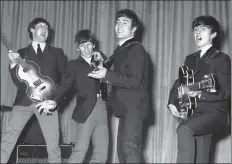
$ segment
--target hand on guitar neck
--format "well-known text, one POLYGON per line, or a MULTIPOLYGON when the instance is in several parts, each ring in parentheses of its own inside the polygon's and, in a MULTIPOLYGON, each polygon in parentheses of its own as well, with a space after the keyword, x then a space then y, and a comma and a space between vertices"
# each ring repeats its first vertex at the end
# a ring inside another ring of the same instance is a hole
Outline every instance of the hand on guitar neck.
POLYGON ((195 91, 191 91, 188 86, 181 86, 177 89, 179 90, 178 94, 178 98, 182 97, 183 95, 187 95, 191 97, 194 97, 199 96, 200 99, 201 94, 201 90, 195 91))
POLYGON ((211 74, 209 75, 205 75, 203 79, 200 81, 195 83, 194 81, 194 77, 192 73, 194 71, 186 69, 185 67, 181 67, 179 76, 181 80, 181 84, 179 88, 178 86, 178 93, 177 97, 179 101, 179 105, 178 110, 180 113, 180 115, 187 116, 192 116, 193 112, 197 107, 197 102, 201 97, 202 92, 209 92, 213 93, 217 92, 216 87, 216 83, 214 77, 215 76, 211 74))
POLYGON ((197 95, 200 99, 201 93, 202 91, 200 90, 205 90, 205 91, 213 93, 216 92, 215 85, 215 81, 213 75, 205 75, 203 79, 199 82, 188 85, 181 85, 178 89, 178 98, 180 98, 184 95, 188 95, 190 97, 197 97, 197 95))
POLYGON ((8 56, 10 60, 10 67, 11 69, 15 67, 16 66, 18 62, 17 63, 17 58, 21 57, 20 56, 19 53, 15 52, 11 50, 9 50, 8 56))

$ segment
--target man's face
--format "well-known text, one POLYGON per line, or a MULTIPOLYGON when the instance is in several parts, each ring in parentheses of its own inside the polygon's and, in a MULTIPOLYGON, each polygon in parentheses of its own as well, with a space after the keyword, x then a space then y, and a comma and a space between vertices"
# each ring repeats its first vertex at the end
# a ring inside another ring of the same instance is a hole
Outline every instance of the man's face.
POLYGON ((197 46, 197 47, 201 48, 211 44, 214 37, 215 39, 216 35, 216 32, 212 34, 211 33, 211 29, 209 27, 202 25, 195 27, 194 30, 194 36, 195 42, 197 46))
POLYGON ((134 33, 136 29, 136 27, 133 27, 132 29, 132 20, 126 17, 121 17, 117 18, 115 26, 115 29, 117 37, 120 40, 127 40, 129 38, 134 36, 134 33))
POLYGON ((30 29, 33 35, 33 40, 39 42, 45 42, 47 40, 48 34, 48 27, 46 23, 43 23, 41 22, 35 25, 35 28, 32 28, 30 29))
POLYGON ((92 56, 92 54, 94 46, 92 42, 88 41, 88 42, 83 43, 79 45, 79 48, 81 52, 81 55, 87 58, 91 58, 92 56))

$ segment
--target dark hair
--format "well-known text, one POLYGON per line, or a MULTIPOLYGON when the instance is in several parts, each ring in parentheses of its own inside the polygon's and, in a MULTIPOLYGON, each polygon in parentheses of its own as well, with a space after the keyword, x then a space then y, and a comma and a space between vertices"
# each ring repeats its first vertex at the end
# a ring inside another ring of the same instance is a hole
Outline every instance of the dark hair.
POLYGON ((131 19, 132 23, 132 27, 137 27, 139 24, 139 20, 137 16, 132 10, 128 9, 121 9, 123 10, 119 10, 116 14, 116 20, 120 17, 126 17, 130 19, 131 19))
POLYGON ((28 30, 30 39, 32 40, 33 38, 32 31, 31 33, 30 28, 35 28, 35 26, 39 23, 45 23, 48 27, 48 32, 50 32, 50 25, 47 20, 43 18, 38 17, 36 18, 32 21, 29 23, 28 30))
POLYGON ((95 44, 95 40, 91 31, 87 29, 83 30, 81 30, 76 33, 74 41, 75 44, 79 45, 86 42, 90 42, 94 45, 95 44))
POLYGON ((193 20, 192 25, 192 29, 193 29, 198 26, 200 25, 204 25, 209 27, 211 29, 211 33, 217 32, 218 34, 219 30, 219 22, 213 17, 209 15, 204 15, 197 17, 193 20))
POLYGON ((221 47, 222 42, 223 38, 222 34, 223 34, 220 28, 219 22, 212 16, 208 15, 203 15, 198 17, 197 17, 193 20, 192 25, 192 29, 193 29, 198 26, 201 25, 207 26, 207 27, 211 29, 211 34, 215 33, 215 32, 217 33, 216 37, 212 40, 212 44, 218 49, 222 48, 221 47))
POLYGON ((136 31, 134 33, 134 38, 139 41, 140 41, 142 37, 143 29, 142 25, 138 18, 138 17, 135 13, 135 12, 129 9, 121 9, 123 10, 119 10, 116 14, 116 20, 120 17, 125 17, 131 19, 132 23, 132 28, 135 27, 136 27, 136 31))

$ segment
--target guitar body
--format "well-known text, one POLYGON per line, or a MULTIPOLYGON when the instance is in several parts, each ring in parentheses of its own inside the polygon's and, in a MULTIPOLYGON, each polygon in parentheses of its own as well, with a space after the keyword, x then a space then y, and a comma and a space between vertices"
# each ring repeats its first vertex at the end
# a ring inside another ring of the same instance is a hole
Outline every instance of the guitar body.
POLYGON ((185 88, 186 88, 190 91, 194 91, 203 90, 207 92, 212 91, 216 92, 215 84, 216 84, 214 77, 211 73, 211 75, 205 75, 203 79, 199 82, 195 83, 194 79, 194 75, 193 70, 190 70, 187 66, 183 66, 179 68, 179 77, 181 85, 178 89, 179 108, 178 111, 179 111, 181 115, 186 116, 192 116, 192 115, 194 111, 197 107, 197 97, 191 97, 186 93, 185 88))
POLYGON ((52 94, 55 90, 56 88, 55 84, 52 80, 52 79, 46 76, 42 76, 40 72, 40 68, 35 62, 27 60, 24 61, 28 67, 24 68, 21 65, 17 65, 16 73, 19 80, 20 81, 25 83, 27 87, 26 90, 26 92, 29 98, 34 102, 39 102, 50 99, 52 94))
MULTIPOLYGON (((179 98, 179 103, 180 107, 179 111, 182 115, 186 116, 190 116, 192 115, 194 110, 197 106, 197 101, 196 97, 189 97, 188 95, 184 95, 179 98)), ((181 86, 186 86, 190 85, 194 83, 194 75, 193 70, 191 70, 186 66, 181 66, 179 69, 179 78, 181 82, 181 86)))
MULTIPOLYGON (((26 85, 27 86, 26 91, 28 97, 34 102, 39 102, 50 99, 53 92, 55 91, 56 87, 56 86, 52 79, 46 76, 42 76, 40 72, 40 68, 35 62, 27 60, 24 60, 20 57, 16 59, 17 61, 16 75, 20 82, 24 82, 26 85)), ((7 39, 5 35, 2 32, 1 34, 1 40, 8 50, 12 50, 13 52, 17 52, 17 51, 7 39)))
POLYGON ((194 83, 194 75, 193 70, 191 70, 186 66, 181 66, 179 69, 179 79, 181 80, 181 84, 184 85, 189 85, 194 83))
POLYGON ((195 97, 191 97, 187 95, 183 95, 179 101, 180 106, 179 111, 181 114, 181 115, 189 117, 190 116, 192 116, 194 111, 197 107, 197 98, 195 97))

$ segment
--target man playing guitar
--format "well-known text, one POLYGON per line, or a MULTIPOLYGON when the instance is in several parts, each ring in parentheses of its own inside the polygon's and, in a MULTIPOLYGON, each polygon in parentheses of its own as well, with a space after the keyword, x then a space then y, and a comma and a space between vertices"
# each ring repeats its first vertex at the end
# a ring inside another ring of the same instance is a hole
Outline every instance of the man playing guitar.
POLYGON ((192 116, 186 119, 183 119, 176 131, 177 132, 178 144, 177 163, 209 163, 209 154, 212 134, 214 135, 225 131, 228 106, 228 101, 230 100, 231 92, 231 61, 229 56, 216 48, 216 42, 218 38, 219 31, 219 23, 214 17, 207 15, 197 17, 193 20, 192 25, 193 32, 196 45, 198 47, 199 51, 187 56, 185 60, 185 65, 192 71, 193 69, 195 81, 198 82, 203 79, 205 75, 214 75, 215 77, 217 88, 208 91, 200 90, 193 91, 186 88, 179 88, 181 84, 180 79, 176 80, 170 92, 168 107, 174 116, 184 118, 177 109, 179 104, 177 100, 178 94, 178 90, 181 90, 190 97, 197 97, 197 107, 194 111, 192 116))
POLYGON ((43 18, 36 18, 29 23, 28 30, 29 36, 32 41, 29 46, 18 50, 18 52, 14 52, 10 50, 8 54, 10 61, 9 69, 12 79, 18 88, 18 90, 12 111, 10 119, 5 129, 2 134, 1 147, 1 163, 7 163, 15 145, 23 129, 30 118, 35 114, 41 127, 43 135, 47 145, 48 161, 50 163, 61 163, 61 151, 59 145, 59 132, 58 115, 57 111, 54 111, 52 116, 49 116, 44 113, 39 113, 36 107, 37 103, 50 98, 50 96, 60 81, 62 76, 65 72, 67 63, 67 60, 62 49, 51 46, 46 43, 50 33, 50 24, 43 18))

